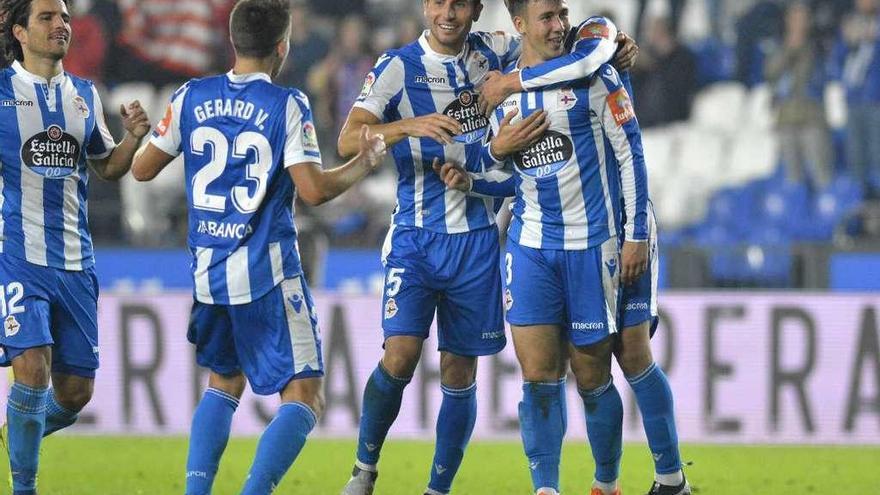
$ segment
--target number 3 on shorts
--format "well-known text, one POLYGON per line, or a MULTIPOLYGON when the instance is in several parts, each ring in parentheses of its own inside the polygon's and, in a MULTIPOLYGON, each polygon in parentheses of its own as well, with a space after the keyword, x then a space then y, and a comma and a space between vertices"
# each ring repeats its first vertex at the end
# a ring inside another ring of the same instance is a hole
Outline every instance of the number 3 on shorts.
POLYGON ((512 281, 512 253, 508 252, 505 256, 506 276, 506 285, 510 285, 512 281))
POLYGON ((385 294, 389 297, 394 297, 400 290, 402 284, 402 280, 401 276, 406 270, 402 268, 391 268, 388 273, 386 283, 387 289, 385 294))

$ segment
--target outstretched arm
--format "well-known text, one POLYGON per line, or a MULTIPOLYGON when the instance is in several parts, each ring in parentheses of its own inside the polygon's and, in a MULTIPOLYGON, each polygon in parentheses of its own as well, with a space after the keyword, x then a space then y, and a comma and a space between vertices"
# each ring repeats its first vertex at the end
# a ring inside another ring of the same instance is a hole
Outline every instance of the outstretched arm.
POLYGON ((140 105, 139 101, 135 100, 126 108, 123 104, 120 108, 120 114, 123 120, 123 126, 126 132, 122 141, 115 147, 110 155, 101 159, 90 159, 89 163, 98 176, 106 180, 117 180, 123 177, 130 170, 136 152, 143 139, 150 130, 149 117, 140 105))
POLYGON ((319 163, 311 162, 305 162, 294 164, 287 168, 296 188, 299 196, 309 205, 316 206, 331 200, 347 190, 381 164, 386 153, 386 144, 381 134, 373 134, 367 125, 363 125, 360 130, 357 154, 349 161, 343 165, 329 170, 322 169, 319 163))

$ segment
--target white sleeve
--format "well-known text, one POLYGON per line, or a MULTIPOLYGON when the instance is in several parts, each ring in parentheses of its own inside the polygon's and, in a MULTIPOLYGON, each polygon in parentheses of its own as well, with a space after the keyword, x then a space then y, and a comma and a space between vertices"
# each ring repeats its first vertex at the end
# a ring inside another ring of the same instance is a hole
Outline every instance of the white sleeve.
POLYGON ((162 120, 158 123, 151 136, 149 142, 170 156, 177 156, 182 152, 181 145, 181 135, 180 122, 184 98, 188 90, 188 83, 175 92, 172 96, 171 100, 167 106, 162 120))
POLYGON ((285 168, 302 163, 316 163, 321 166, 322 160, 318 140, 308 97, 301 92, 295 90, 288 100, 286 111, 286 139, 284 149, 284 164, 285 168))
POLYGON ((89 159, 102 159, 108 157, 116 147, 116 143, 106 124, 102 103, 96 88, 92 85, 93 99, 93 109, 95 116, 95 125, 88 140, 86 148, 86 157, 89 159))
POLYGON ((387 54, 383 54, 378 60, 375 66, 366 76, 362 90, 353 107, 366 110, 384 122, 386 110, 391 106, 403 89, 405 82, 405 73, 403 62, 399 57, 387 54))

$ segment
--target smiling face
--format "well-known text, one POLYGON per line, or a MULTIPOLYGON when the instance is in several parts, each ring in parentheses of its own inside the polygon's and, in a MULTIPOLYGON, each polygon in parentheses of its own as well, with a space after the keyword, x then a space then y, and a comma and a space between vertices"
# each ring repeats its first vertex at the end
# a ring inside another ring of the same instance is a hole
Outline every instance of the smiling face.
POLYGON ((61 60, 66 55, 70 45, 71 35, 70 17, 65 3, 61 0, 33 0, 27 26, 15 25, 12 31, 21 45, 26 59, 31 57, 61 60))
POLYGON ((548 60, 563 55, 565 38, 570 29, 569 12, 567 0, 531 0, 514 16, 513 21, 519 33, 523 36, 524 50, 529 50, 541 60, 548 60))
POLYGON ((442 46, 455 53, 461 50, 474 22, 478 19, 483 6, 478 0, 424 0, 424 16, 432 37, 442 46))

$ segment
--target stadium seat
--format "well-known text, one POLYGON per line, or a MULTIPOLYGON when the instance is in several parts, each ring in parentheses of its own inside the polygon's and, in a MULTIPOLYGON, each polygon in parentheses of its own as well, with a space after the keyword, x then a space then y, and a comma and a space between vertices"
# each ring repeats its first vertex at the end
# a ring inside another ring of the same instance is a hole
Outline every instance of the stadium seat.
POLYGON ((759 130, 763 131, 773 128, 775 121, 775 113, 772 106, 772 93, 768 84, 763 83, 753 87, 748 93, 746 97, 746 118, 744 122, 749 130, 759 130))
POLYGON ((733 132, 743 125, 746 96, 746 87, 737 82, 723 82, 710 85, 700 92, 694 100, 690 122, 696 127, 706 131, 722 131, 733 132))
POLYGON ((723 175, 725 182, 731 185, 739 185, 755 179, 773 174, 778 164, 778 143, 775 133, 769 129, 748 128, 736 133, 730 148, 730 152, 726 157, 727 161, 724 165, 724 171, 723 175))

